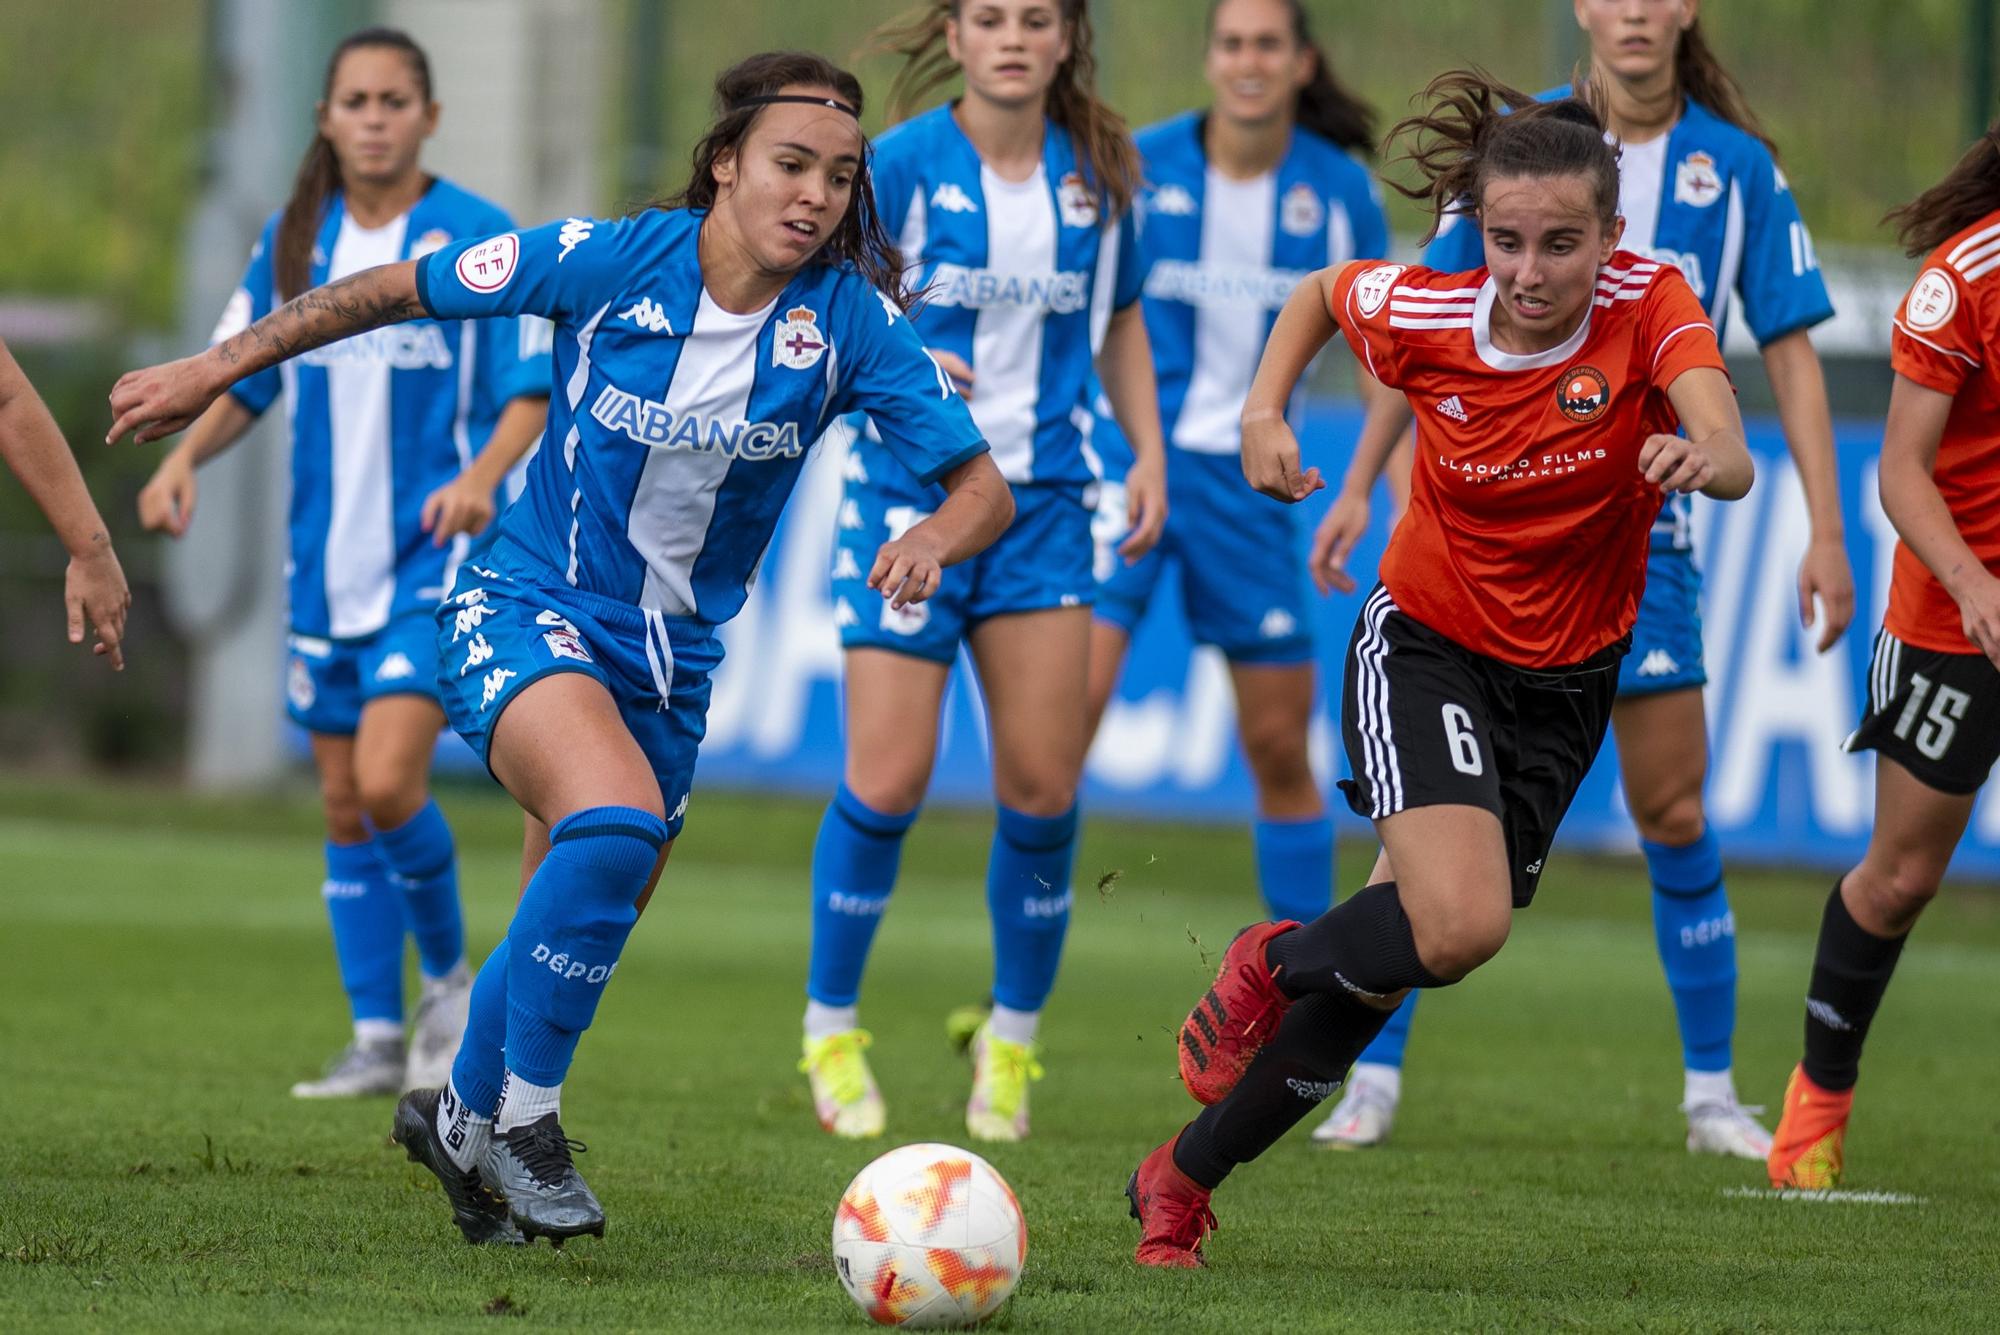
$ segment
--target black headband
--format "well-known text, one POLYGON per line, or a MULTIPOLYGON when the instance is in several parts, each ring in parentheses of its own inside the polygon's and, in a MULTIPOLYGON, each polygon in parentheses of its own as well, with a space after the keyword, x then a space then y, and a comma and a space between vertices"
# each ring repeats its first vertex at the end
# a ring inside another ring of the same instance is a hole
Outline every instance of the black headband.
POLYGON ((776 94, 743 99, 737 105, 736 110, 772 104, 798 104, 822 106, 840 111, 858 119, 858 113, 855 108, 835 98, 793 94, 776 94))

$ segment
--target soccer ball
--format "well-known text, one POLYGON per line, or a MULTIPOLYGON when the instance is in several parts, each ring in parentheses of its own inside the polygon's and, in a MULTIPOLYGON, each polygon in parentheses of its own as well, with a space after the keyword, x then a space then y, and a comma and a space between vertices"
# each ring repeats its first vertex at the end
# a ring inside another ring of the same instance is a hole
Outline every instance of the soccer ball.
POLYGON ((1013 1192, 999 1174, 979 1156, 953 1146, 926 1143, 903 1146, 878 1157, 853 1179, 839 1202, 831 1240, 837 1273, 848 1294, 877 1324, 930 1328, 972 1325, 994 1312, 1013 1291, 1026 1258, 1026 1223, 1013 1192))

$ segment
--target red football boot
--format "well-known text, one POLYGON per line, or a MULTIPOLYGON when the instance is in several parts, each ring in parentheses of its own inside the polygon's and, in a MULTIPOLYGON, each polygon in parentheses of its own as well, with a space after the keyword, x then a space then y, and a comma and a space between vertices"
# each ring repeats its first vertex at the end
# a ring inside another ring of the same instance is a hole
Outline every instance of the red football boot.
POLYGON ((1226 952, 1216 982, 1194 1008, 1179 1033, 1179 1075, 1190 1092, 1201 1104, 1212 1105, 1224 1097, 1275 1032, 1291 1002, 1276 986, 1274 972, 1265 959, 1265 948, 1275 935, 1300 927, 1296 921, 1285 921, 1253 925, 1239 933, 1226 952))
POLYGON ((1200 1268, 1206 1265, 1201 1250, 1205 1237, 1218 1226, 1209 1204, 1211 1192, 1192 1181, 1174 1164, 1172 1152, 1179 1135, 1152 1151, 1133 1174, 1126 1189, 1132 1217, 1141 1223, 1142 1237, 1134 1256, 1139 1265, 1162 1268, 1200 1268))

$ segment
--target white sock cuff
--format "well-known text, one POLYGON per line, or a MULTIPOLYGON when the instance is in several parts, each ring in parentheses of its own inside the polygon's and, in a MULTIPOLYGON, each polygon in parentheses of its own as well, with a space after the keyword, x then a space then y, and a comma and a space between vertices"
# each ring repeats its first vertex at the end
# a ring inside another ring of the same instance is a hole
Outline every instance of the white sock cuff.
POLYGON ((1714 1104, 1734 1104, 1737 1100, 1731 1068, 1726 1068, 1717 1072, 1685 1071, 1684 1102, 1689 1107, 1714 1104))
POLYGON ((356 1041, 365 1044, 375 1044, 393 1041, 400 1042, 404 1036, 404 1027, 402 1021, 378 1018, 357 1020, 353 1022, 353 1033, 356 1041))
POLYGON ((1392 1102, 1399 1101, 1402 1073, 1399 1067, 1379 1063, 1357 1062, 1351 1069, 1347 1084, 1349 1088, 1364 1083, 1387 1096, 1392 1102))
POLYGON ((1012 1042, 1023 1044, 1033 1043, 1037 1033, 1040 1011, 1018 1011, 996 1003, 992 1008, 987 1024, 989 1033, 995 1037, 1012 1042))
POLYGON ((858 1005, 831 1006, 809 999, 803 1021, 805 1037, 812 1040, 821 1040, 858 1027, 858 1005))
POLYGON ((561 1084, 545 1087, 526 1082, 509 1070, 504 1079, 500 1103, 494 1128, 501 1133, 533 1122, 546 1115, 560 1112, 561 1084))

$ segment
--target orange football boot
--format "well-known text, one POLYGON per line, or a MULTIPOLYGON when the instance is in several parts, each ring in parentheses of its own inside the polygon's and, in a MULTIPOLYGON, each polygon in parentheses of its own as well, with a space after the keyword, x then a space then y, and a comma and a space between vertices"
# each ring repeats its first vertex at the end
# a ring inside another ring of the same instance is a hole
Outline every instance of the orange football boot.
POLYGON ((1816 1085, 1799 1065, 1792 1073, 1784 1094, 1781 1114, 1767 1161, 1768 1176, 1774 1188, 1822 1191, 1839 1186, 1844 1164, 1844 1137, 1853 1099, 1853 1089, 1833 1093, 1816 1085))
POLYGON ((1206 1264, 1201 1251, 1206 1235, 1218 1226, 1209 1204, 1211 1192, 1191 1180, 1174 1163, 1172 1153, 1178 1134, 1147 1156, 1129 1180, 1126 1190, 1133 1218, 1141 1223, 1142 1238, 1134 1254, 1139 1265, 1161 1268, 1203 1268, 1206 1264))
POLYGON ((1275 973, 1264 957, 1267 945, 1276 936, 1300 925, 1290 920, 1252 925, 1238 934, 1225 953, 1216 982, 1196 1004, 1179 1033, 1179 1075, 1191 1094, 1205 1106, 1218 1102, 1233 1088, 1246 1068, 1275 1033, 1291 1001, 1276 985, 1275 973))

